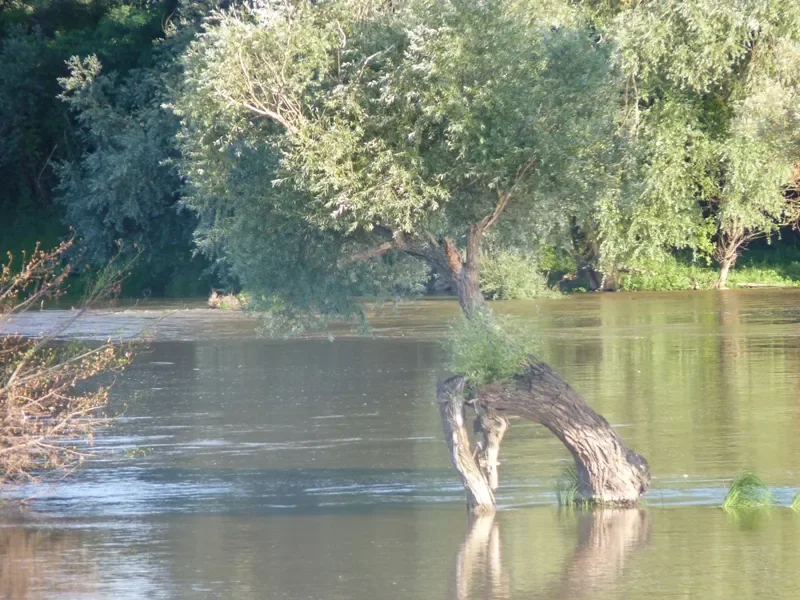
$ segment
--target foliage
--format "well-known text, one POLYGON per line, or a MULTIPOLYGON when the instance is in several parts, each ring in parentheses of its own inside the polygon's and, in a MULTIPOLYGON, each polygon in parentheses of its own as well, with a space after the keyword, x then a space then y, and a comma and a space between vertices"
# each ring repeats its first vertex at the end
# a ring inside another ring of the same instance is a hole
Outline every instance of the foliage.
POLYGON ((600 205, 598 222, 605 270, 670 249, 687 247, 714 257, 722 266, 733 264, 741 249, 754 239, 772 234, 779 226, 797 219, 796 180, 792 167, 800 157, 798 100, 800 96, 800 9, 794 0, 755 2, 696 0, 671 0, 660 3, 619 4, 617 11, 595 13, 599 26, 617 43, 617 57, 626 79, 625 103, 621 120, 632 166, 620 188, 620 195, 600 205))
POLYGON ((471 385, 479 385, 510 378, 523 373, 525 363, 535 349, 535 342, 530 332, 507 320, 478 314, 468 319, 464 317, 451 326, 445 345, 450 357, 449 368, 453 371, 464 375, 471 385))
POLYGON ((175 0, 144 2, 137 0, 91 0, 69 1, 34 0, 17 2, 0 12, 0 179, 5 183, 0 195, 0 208, 5 216, 0 232, 6 249, 31 248, 37 240, 52 246, 70 232, 61 221, 74 228, 84 243, 72 251, 86 250, 93 264, 102 265, 118 252, 117 239, 134 254, 143 249, 136 276, 126 281, 126 290, 141 293, 198 292, 207 288, 207 282, 187 286, 187 278, 201 279, 204 261, 191 258, 191 239, 195 218, 187 211, 179 215, 176 209, 181 182, 169 160, 174 158, 175 119, 158 104, 164 100, 164 79, 170 75, 174 45, 153 43, 165 36, 165 30, 175 34, 175 0), (60 93, 59 80, 71 87, 68 93, 60 93))
POLYGON ((61 163, 57 170, 60 178, 58 203, 64 208, 66 221, 78 234, 90 260, 102 264, 119 251, 120 240, 126 249, 142 253, 137 274, 127 283, 141 290, 160 294, 187 289, 193 295, 208 287, 202 272, 208 263, 192 254, 192 236, 196 223, 196 216, 179 205, 182 182, 176 165, 177 151, 175 137, 178 127, 177 118, 162 106, 168 99, 168 90, 178 75, 176 60, 191 37, 192 25, 184 22, 181 30, 170 25, 167 37, 152 45, 152 64, 122 72, 105 72, 98 56, 73 57, 68 60, 69 76, 58 79, 63 91, 59 97, 69 105, 80 127, 78 137, 84 149, 80 158, 61 163), (186 277, 194 277, 193 285, 186 277))
POLYGON ((537 261, 510 250, 502 250, 496 253, 489 252, 484 258, 483 267, 480 274, 480 283, 481 289, 488 298, 505 300, 526 299, 545 297, 558 297, 558 293, 548 287, 546 279, 538 269, 537 261))
MULTIPOLYGON (((71 324, 82 315, 82 309, 54 331, 31 338, 7 330, 0 340, 0 472, 0 482, 29 479, 45 469, 73 469, 85 459, 86 452, 67 444, 66 440, 90 440, 97 427, 107 422, 100 412, 107 403, 109 384, 98 385, 95 380, 100 374, 118 374, 131 360, 131 351, 110 341, 92 346, 64 342, 60 338, 71 324)), ((37 249, 24 259, 16 269, 11 256, 0 272, 0 331, 14 325, 14 317, 61 294, 69 271, 59 267, 72 242, 67 242, 50 252, 37 249)), ((105 271, 87 297, 84 307, 119 287, 120 279, 116 272, 105 271)))
POLYGON ((799 493, 795 495, 790 506, 790 508, 796 512, 800 512, 800 491, 799 493))
POLYGON ((773 493, 760 477, 750 472, 743 472, 735 477, 722 505, 723 509, 729 512, 734 512, 740 510, 758 510, 772 508, 776 502, 773 493))
MULTIPOLYGON (((713 289, 719 277, 716 270, 704 260, 692 261, 690 256, 674 254, 664 254, 658 259, 636 262, 619 276, 619 290, 624 291, 713 289)), ((793 245, 776 243, 764 248, 752 249, 745 253, 730 273, 728 283, 731 288, 754 286, 796 287, 800 285, 800 249, 793 245)))
MULTIPOLYGON (((198 243, 203 250, 227 263, 255 298, 265 297, 274 311, 320 315, 359 315, 355 294, 392 295, 416 291, 430 266, 442 267, 442 247, 464 246, 467 229, 476 222, 493 223, 503 214, 496 230, 500 249, 521 237, 534 219, 552 229, 567 226, 569 214, 578 211, 606 180, 597 158, 606 152, 616 104, 614 75, 608 60, 609 49, 580 28, 550 28, 535 17, 520 18, 520 3, 499 0, 487 3, 412 1, 391 7, 334 0, 322 3, 261 3, 257 7, 219 13, 185 56, 185 84, 173 107, 182 119, 183 172, 190 183, 186 204, 199 213, 198 243)), ((530 6, 530 14, 542 17, 541 10, 530 6)))
POLYGON ((69 116, 57 100, 58 88, 57 77, 65 75, 65 61, 72 55, 97 54, 111 69, 128 70, 149 55, 150 41, 161 33, 162 6, 156 3, 106 1, 62 2, 36 0, 19 3, 15 10, 0 11, 0 147, 0 177, 4 182, 0 204, 6 212, 26 208, 46 209, 51 206, 56 178, 51 166, 57 161, 70 157, 76 146, 69 116))
POLYGON ((247 306, 247 298, 245 294, 221 293, 214 289, 208 299, 208 307, 213 309, 230 310, 241 310, 247 306))

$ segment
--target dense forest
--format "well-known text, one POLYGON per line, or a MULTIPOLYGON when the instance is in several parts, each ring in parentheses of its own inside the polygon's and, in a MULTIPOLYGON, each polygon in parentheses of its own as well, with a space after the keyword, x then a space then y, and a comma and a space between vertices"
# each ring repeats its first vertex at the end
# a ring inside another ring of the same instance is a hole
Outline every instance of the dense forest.
POLYGON ((299 316, 354 315, 361 310, 352 298, 398 296, 479 282, 484 294, 497 298, 532 297, 558 290, 675 289, 800 283, 800 192, 800 4, 793 0, 526 0, 377 2, 373 0, 198 2, 131 0, 1 0, 0 5, 0 237, 3 249, 14 252, 76 236, 75 255, 81 264, 102 265, 119 253, 139 256, 125 292, 136 297, 206 295, 211 287, 247 290, 258 303, 297 325, 299 316))

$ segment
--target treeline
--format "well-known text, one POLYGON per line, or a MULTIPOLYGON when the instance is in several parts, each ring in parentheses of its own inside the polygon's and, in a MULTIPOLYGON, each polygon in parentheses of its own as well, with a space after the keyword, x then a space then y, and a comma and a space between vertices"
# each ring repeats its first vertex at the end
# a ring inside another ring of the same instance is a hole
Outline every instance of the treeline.
POLYGON ((216 2, 93 0, 0 1, 0 232, 4 249, 15 250, 76 233, 83 263, 101 264, 117 253, 142 253, 128 292, 176 295, 206 293, 210 287, 245 287, 272 308, 318 314, 351 312, 350 297, 402 295, 436 287, 435 277, 448 275, 431 261, 415 262, 409 241, 419 231, 465 250, 470 240, 463 227, 502 206, 503 220, 486 232, 481 280, 485 292, 496 297, 530 297, 557 283, 563 288, 623 289, 724 287, 745 249, 752 282, 800 282, 800 251, 794 230, 800 211, 800 5, 796 0, 679 0, 628 2, 605 0, 492 0, 473 7, 467 0, 382 2, 371 0, 216 2))

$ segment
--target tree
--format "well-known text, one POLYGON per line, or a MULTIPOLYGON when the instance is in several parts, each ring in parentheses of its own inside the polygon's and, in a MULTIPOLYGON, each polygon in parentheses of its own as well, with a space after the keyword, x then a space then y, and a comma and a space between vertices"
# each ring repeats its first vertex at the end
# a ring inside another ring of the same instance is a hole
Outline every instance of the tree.
MULTIPOLYGON (((358 293, 400 293, 411 289, 422 264, 452 281, 463 313, 477 329, 502 336, 478 287, 484 239, 491 232, 498 248, 533 219, 567 227, 571 215, 585 211, 609 179, 604 165, 620 90, 610 65, 608 48, 579 28, 553 27, 551 17, 525 5, 501 0, 477 4, 456 0, 386 5, 346 1, 277 3, 219 13, 185 57, 185 83, 173 106, 182 119, 183 168, 190 185, 186 203, 201 215, 200 246, 228 261, 252 296, 274 315, 359 315, 358 293)), ((505 416, 531 406, 525 414, 549 427, 574 454, 585 497, 600 502, 635 503, 650 481, 646 461, 626 448, 614 431, 569 388, 567 402, 560 378, 531 361, 512 366, 518 391, 486 396, 477 389, 478 427, 500 447, 493 425, 505 429, 505 416), (565 421, 544 419, 544 405, 566 410, 565 421), (542 381, 542 388, 530 387, 531 380, 542 381), (519 404, 504 401, 515 394, 519 404)), ((484 445, 480 462, 475 464, 464 430, 465 380, 459 379, 441 384, 439 397, 448 441, 474 511, 493 507, 497 448, 484 445)))
MULTIPOLYGON (((61 263, 72 242, 65 242, 52 251, 35 250, 17 266, 10 257, 0 270, 0 409, 0 483, 30 479, 43 471, 73 469, 87 457, 87 451, 66 443, 70 440, 91 440, 94 431, 109 421, 99 412, 107 405, 110 380, 98 386, 96 377, 102 374, 117 374, 131 361, 131 350, 110 341, 90 346, 65 342, 60 339, 70 325, 83 314, 83 310, 75 311, 71 318, 50 332, 33 337, 14 332, 14 317, 62 294, 69 269, 61 269, 61 263)), ((84 309, 93 302, 118 288, 120 282, 118 272, 106 271, 86 298, 84 309)))
POLYGON ((800 97, 800 6, 792 0, 749 1, 673 0, 624 4, 583 3, 594 9, 596 24, 618 45, 618 60, 625 77, 624 116, 638 168, 629 170, 641 182, 605 211, 601 228, 606 266, 672 247, 688 247, 712 256, 721 267, 717 287, 724 287, 729 270, 750 240, 773 235, 779 227, 796 221, 800 213, 792 171, 800 158, 800 123, 797 108, 800 97))
POLYGON ((141 253, 140 269, 147 269, 146 286, 162 288, 191 276, 197 282, 190 285, 195 293, 207 288, 201 278, 202 261, 192 260, 191 240, 196 219, 190 211, 181 209, 179 201, 182 182, 175 163, 177 122, 173 115, 161 108, 170 76, 174 76, 170 50, 163 48, 157 67, 131 70, 122 81, 115 73, 103 74, 100 62, 94 54, 85 58, 73 57, 69 60, 70 76, 60 79, 63 91, 60 97, 68 103, 76 115, 84 151, 80 159, 61 163, 57 169, 60 178, 58 202, 64 208, 65 220, 77 233, 90 261, 95 264, 105 264, 119 252, 119 242, 123 243, 127 253, 141 253))
POLYGON ((65 61, 73 55, 97 54, 108 68, 124 72, 149 58, 151 40, 161 34, 161 22, 167 8, 159 3, 127 2, 115 0, 61 1, 39 0, 4 3, 0 12, 0 145, 0 178, 5 182, 0 195, 0 206, 9 217, 4 220, 4 237, 17 240, 21 237, 20 225, 27 226, 38 236, 43 232, 42 219, 57 224, 59 216, 53 205, 53 191, 58 182, 53 167, 60 160, 70 159, 79 149, 73 134, 73 124, 63 105, 56 98, 59 92, 57 77, 66 75, 65 61))

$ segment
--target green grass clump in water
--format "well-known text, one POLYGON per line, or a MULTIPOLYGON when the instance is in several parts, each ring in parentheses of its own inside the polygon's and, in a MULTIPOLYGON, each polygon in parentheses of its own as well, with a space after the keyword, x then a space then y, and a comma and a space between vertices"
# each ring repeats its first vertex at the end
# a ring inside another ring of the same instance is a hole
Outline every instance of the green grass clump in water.
POLYGON ((523 373, 525 362, 535 350, 535 343, 530 332, 518 323, 495 316, 478 314, 469 319, 463 318, 451 327, 445 345, 450 355, 449 369, 464 376, 473 384, 480 385, 509 379, 523 373))
POLYGON ((775 504, 775 499, 773 493, 759 476, 749 471, 736 476, 722 505, 723 509, 729 512, 744 510, 758 510, 772 508, 775 504))
POLYGON ((796 512, 800 512, 800 492, 798 492, 795 496, 790 506, 790 508, 796 512))
POLYGON ((556 478, 555 483, 555 489, 557 500, 559 506, 572 506, 581 500, 578 494, 579 490, 577 470, 574 464, 564 468, 556 478))

